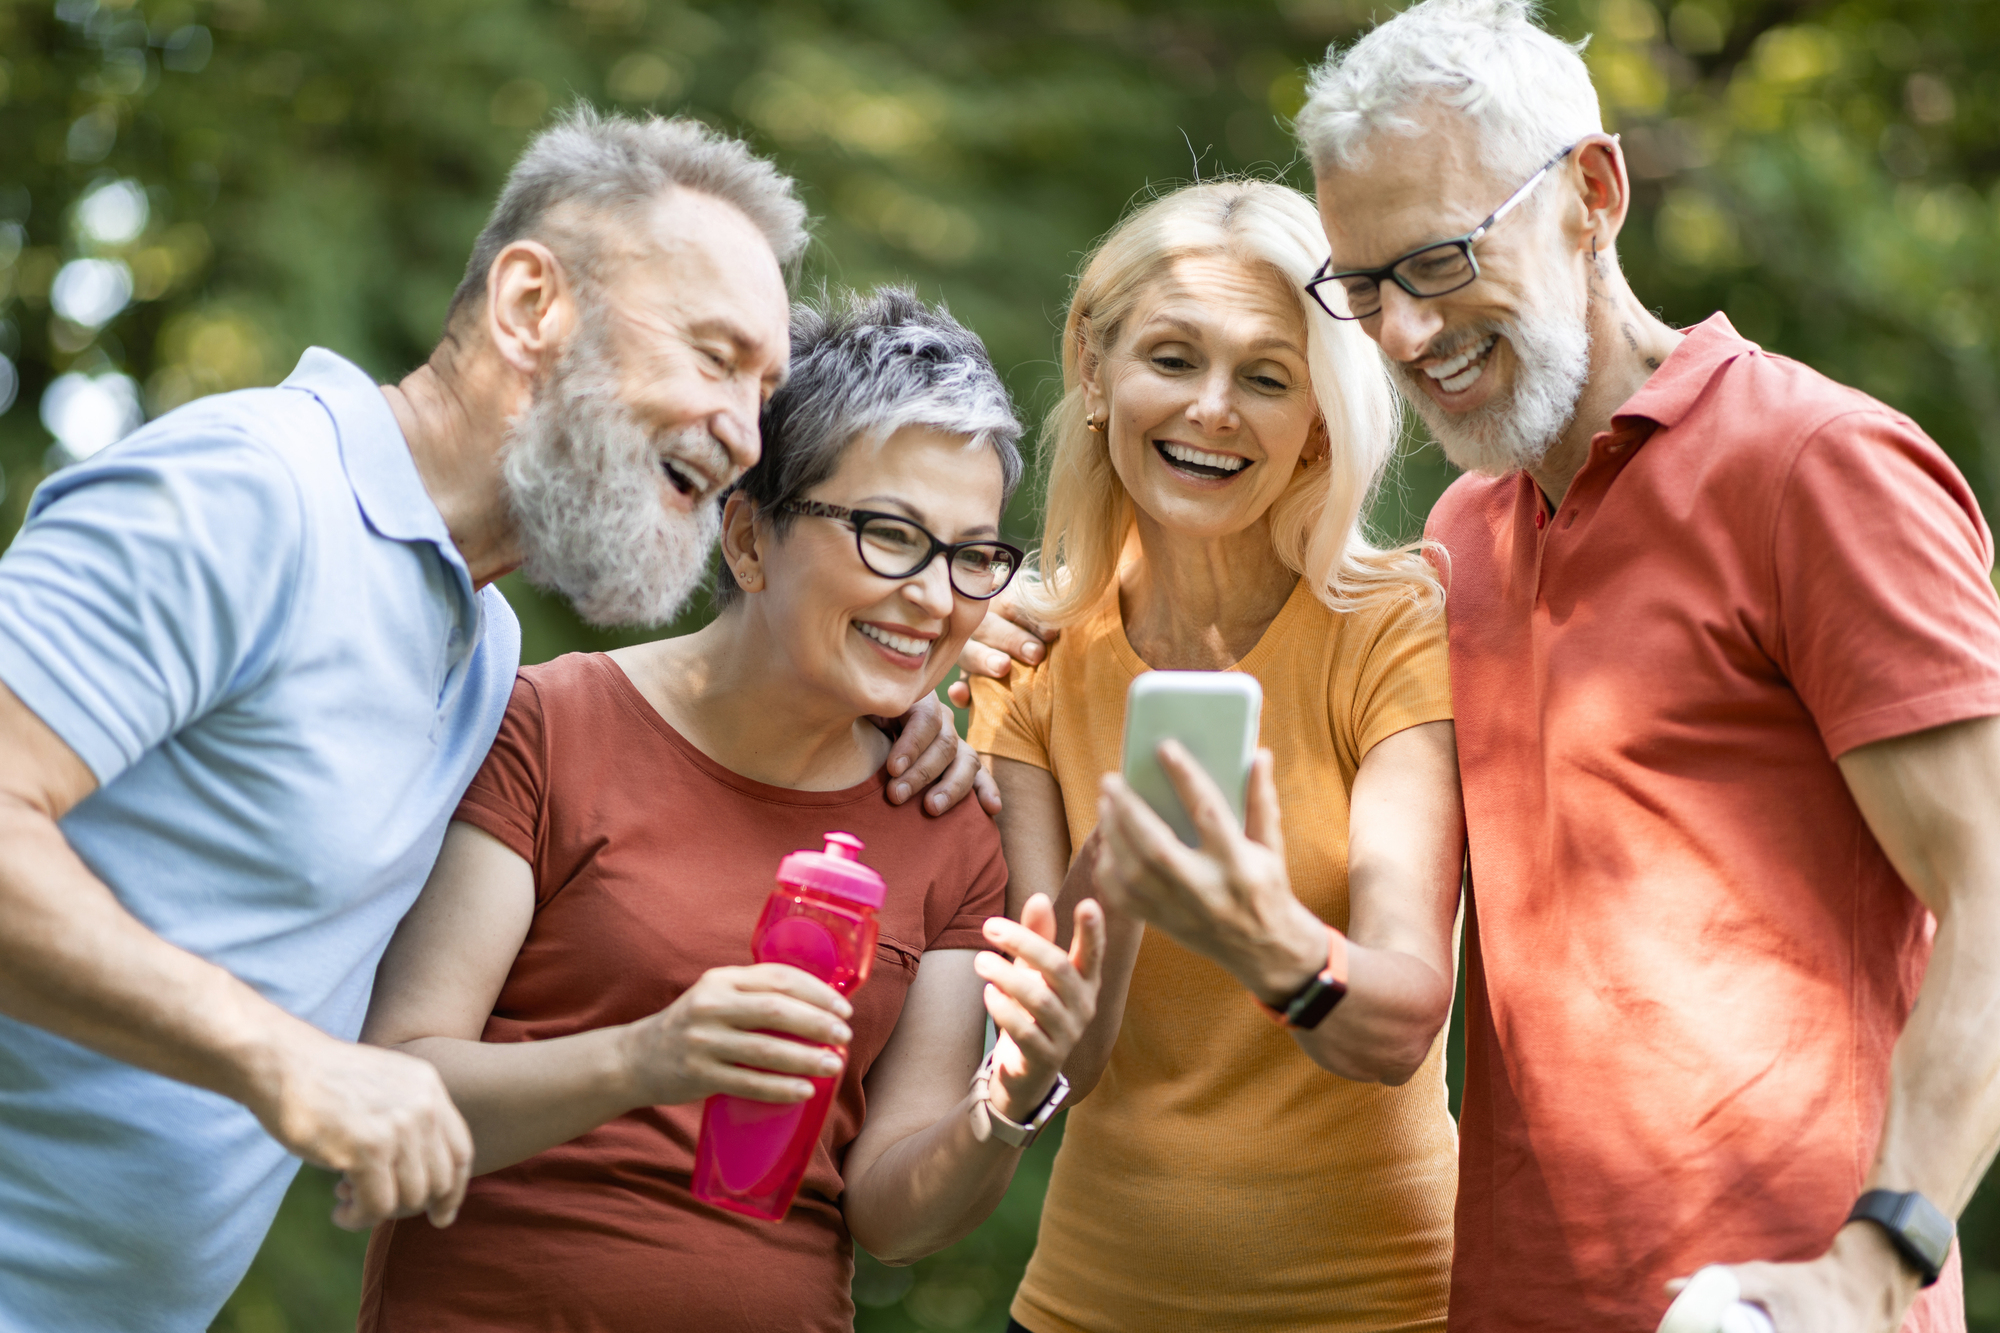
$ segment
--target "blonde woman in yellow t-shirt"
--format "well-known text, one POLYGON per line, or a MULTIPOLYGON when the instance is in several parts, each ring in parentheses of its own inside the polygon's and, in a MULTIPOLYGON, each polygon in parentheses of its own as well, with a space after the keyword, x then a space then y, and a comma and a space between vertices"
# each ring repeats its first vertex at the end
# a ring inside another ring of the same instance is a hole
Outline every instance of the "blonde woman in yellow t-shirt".
POLYGON ((1006 805, 1000 822, 1016 903, 1039 891, 1072 904, 1098 886, 1113 933, 1097 1021, 1068 1064, 1072 1109, 1013 1321, 1031 1333, 1443 1328, 1456 1165, 1440 1038, 1453 992, 1452 934, 1464 840, 1438 583, 1422 551, 1371 545, 1361 519, 1398 438, 1398 405, 1373 346, 1304 296, 1325 242, 1310 199, 1275 182, 1227 181, 1192 186, 1143 206, 1102 242, 1077 283, 1061 347, 1065 394, 1046 427, 1051 457, 1041 583, 1015 614, 1061 631, 1038 664, 974 683, 973 743, 989 757, 1006 805), (1147 669, 1240 669, 1260 679, 1265 706, 1245 832, 1234 827, 1206 775, 1166 754, 1207 834, 1189 850, 1116 779, 1127 685, 1147 669), (1273 1021, 1286 1008, 1310 1027, 1273 1021))

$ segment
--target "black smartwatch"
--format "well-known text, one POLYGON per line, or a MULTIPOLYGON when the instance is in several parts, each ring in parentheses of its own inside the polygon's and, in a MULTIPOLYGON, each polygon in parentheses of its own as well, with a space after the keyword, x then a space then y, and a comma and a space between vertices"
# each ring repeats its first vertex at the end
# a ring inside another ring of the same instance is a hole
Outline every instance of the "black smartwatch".
POLYGON ((1308 1030, 1316 1027, 1347 993, 1347 940, 1338 930, 1328 926, 1329 954, 1327 966, 1306 981, 1302 987, 1282 1004, 1264 1006, 1274 1019, 1286 1026, 1308 1030))
POLYGON ((1937 1282, 1955 1236, 1955 1225, 1921 1193, 1878 1190, 1863 1192, 1850 1213, 1847 1221, 1865 1220, 1880 1225, 1901 1257, 1920 1274, 1924 1288, 1937 1282))

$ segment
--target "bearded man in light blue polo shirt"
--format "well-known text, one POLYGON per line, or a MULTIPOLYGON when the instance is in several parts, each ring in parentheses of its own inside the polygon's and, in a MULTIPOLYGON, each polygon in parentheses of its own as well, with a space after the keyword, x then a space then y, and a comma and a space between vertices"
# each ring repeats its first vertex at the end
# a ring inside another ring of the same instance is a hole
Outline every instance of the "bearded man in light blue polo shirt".
MULTIPOLYGON (((787 368, 786 265, 803 249, 805 215, 788 180, 737 143, 687 121, 601 119, 580 109, 529 146, 481 235, 433 358, 394 388, 315 348, 282 385, 190 404, 42 486, 0 577, 0 1330, 204 1328, 248 1267, 301 1157, 345 1174, 335 1220, 354 1229, 421 1211, 448 1225, 465 1190, 471 1139, 429 1064, 355 1044, 381 951, 430 870, 451 812, 492 742, 518 666, 519 628, 491 581, 517 565, 601 624, 666 621, 704 571, 719 491, 758 456, 757 412, 787 368)), ((931 809, 970 789, 973 767, 935 707, 906 727, 892 762, 905 795, 943 772, 931 809)))

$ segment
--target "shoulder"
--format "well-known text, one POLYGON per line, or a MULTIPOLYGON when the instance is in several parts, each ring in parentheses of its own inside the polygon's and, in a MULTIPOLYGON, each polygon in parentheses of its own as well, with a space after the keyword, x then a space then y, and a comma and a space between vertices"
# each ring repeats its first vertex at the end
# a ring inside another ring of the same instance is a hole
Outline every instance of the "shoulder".
POLYGON ((1703 397, 1708 400, 1699 416, 1703 450, 1719 463, 1764 474, 1775 479, 1788 472, 1802 449, 1895 436, 1937 450, 1910 418, 1858 389, 1838 383, 1817 370, 1786 357, 1754 349, 1731 359, 1716 375, 1703 397))
POLYGON ((1466 472, 1456 479, 1435 504, 1426 522, 1426 537, 1443 543, 1449 553, 1454 542, 1476 537, 1489 538, 1512 511, 1519 486, 1519 476, 1492 477, 1466 472))

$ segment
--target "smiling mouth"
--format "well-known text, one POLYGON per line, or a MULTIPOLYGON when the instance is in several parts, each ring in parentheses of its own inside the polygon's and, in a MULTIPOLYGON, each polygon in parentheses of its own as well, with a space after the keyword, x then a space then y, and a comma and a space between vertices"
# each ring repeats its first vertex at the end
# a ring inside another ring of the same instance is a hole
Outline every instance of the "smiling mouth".
POLYGON ((918 659, 927 659, 932 640, 899 634, 876 625, 854 621, 852 623, 859 633, 897 654, 918 659))
POLYGON ((1153 440, 1154 447, 1171 468, 1202 479, 1226 479, 1239 474, 1249 466, 1249 461, 1239 457, 1200 450, 1173 441, 1153 440))
POLYGON ((1464 391, 1477 382, 1487 365, 1487 358, 1498 341, 1498 334, 1490 334, 1458 355, 1436 365, 1423 367, 1422 371, 1445 393, 1456 394, 1464 391))
POLYGON ((680 495, 698 499, 707 491, 706 481, 694 473, 683 468, 670 459, 663 458, 659 461, 661 469, 669 482, 680 495))

